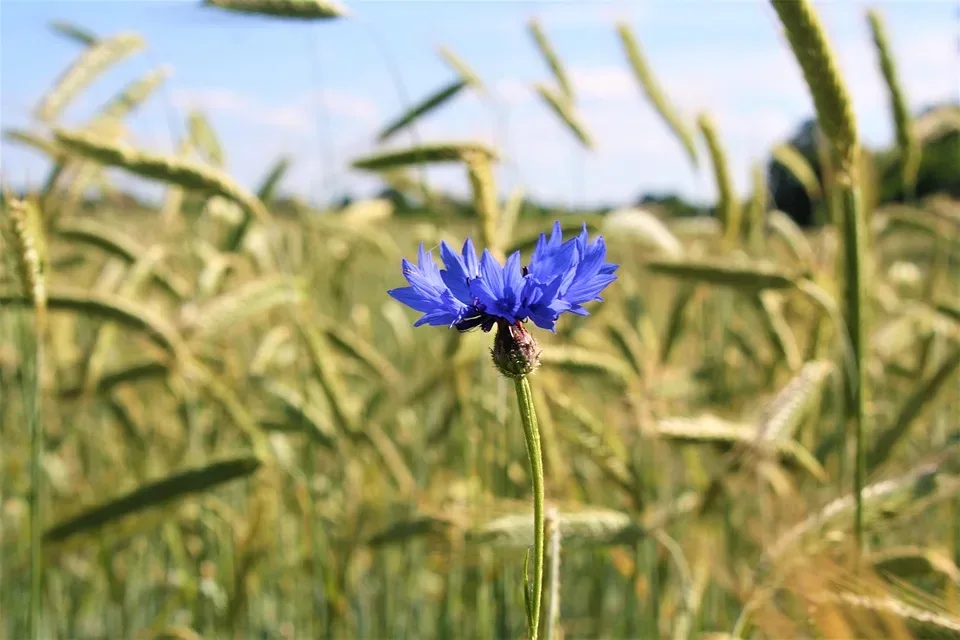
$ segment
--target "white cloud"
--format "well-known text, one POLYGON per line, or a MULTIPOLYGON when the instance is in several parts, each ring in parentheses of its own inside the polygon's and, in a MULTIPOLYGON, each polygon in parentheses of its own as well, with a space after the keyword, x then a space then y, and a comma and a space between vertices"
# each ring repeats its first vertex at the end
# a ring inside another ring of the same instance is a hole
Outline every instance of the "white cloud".
POLYGON ((360 95, 345 91, 334 89, 326 89, 309 95, 305 102, 307 107, 323 107, 333 113, 355 119, 365 124, 375 124, 379 118, 379 111, 375 103, 370 99, 360 95))
POLYGON ((179 108, 201 108, 205 110, 228 112, 250 122, 293 133, 306 133, 314 127, 316 120, 316 108, 326 109, 332 114, 355 120, 360 124, 369 125, 376 121, 377 115, 376 105, 368 98, 347 92, 333 89, 310 93, 288 104, 270 105, 236 91, 224 88, 205 88, 201 89, 175 89, 172 98, 174 105, 179 108))
POLYGON ((575 93, 578 100, 615 101, 623 100, 629 98, 636 98, 639 94, 640 89, 630 71, 624 67, 610 66, 603 66, 592 68, 572 68, 570 74, 575 93))

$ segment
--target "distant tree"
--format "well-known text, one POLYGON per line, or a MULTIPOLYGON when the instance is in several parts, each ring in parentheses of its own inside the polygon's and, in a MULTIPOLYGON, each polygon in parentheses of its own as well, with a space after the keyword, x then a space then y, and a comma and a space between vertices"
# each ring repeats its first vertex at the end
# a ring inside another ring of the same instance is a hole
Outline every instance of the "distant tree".
POLYGON ((685 200, 680 195, 669 193, 671 194, 646 194, 637 200, 636 206, 649 208, 653 207, 662 209, 668 216, 675 217, 695 217, 706 215, 709 210, 704 207, 696 205, 685 200))
MULTIPOLYGON (((801 227, 809 227, 814 225, 814 212, 816 204, 811 199, 803 186, 788 169, 772 158, 768 162, 767 175, 768 186, 772 194, 773 206, 787 214, 801 227)), ((802 123, 788 141, 806 160, 816 173, 818 180, 822 181, 819 160, 816 147, 816 133, 817 127, 815 119, 808 119, 802 123)))
MULTIPOLYGON (((918 170, 915 197, 920 198, 936 193, 946 193, 954 197, 960 197, 960 104, 944 104, 926 108, 915 120, 915 132, 923 142, 921 160, 918 170)), ((897 151, 893 149, 876 155, 877 172, 881 183, 878 187, 880 202, 902 202, 906 197, 902 182, 901 159, 897 151)))
MULTIPOLYGON (((922 141, 921 162, 917 174, 916 198, 936 193, 947 193, 960 198, 960 106, 956 103, 944 103, 927 107, 914 118, 914 124, 922 141)), ((774 206, 787 214, 803 228, 816 225, 815 209, 825 203, 812 201, 799 181, 780 163, 771 158, 767 170, 769 187, 772 193, 774 206)), ((878 151, 864 149, 868 162, 867 175, 872 175, 875 184, 866 185, 866 189, 875 199, 875 204, 902 201, 905 197, 901 174, 900 155, 895 147, 878 151)), ((822 172, 816 147, 816 120, 808 119, 802 123, 788 142, 807 160, 822 185, 822 172)))

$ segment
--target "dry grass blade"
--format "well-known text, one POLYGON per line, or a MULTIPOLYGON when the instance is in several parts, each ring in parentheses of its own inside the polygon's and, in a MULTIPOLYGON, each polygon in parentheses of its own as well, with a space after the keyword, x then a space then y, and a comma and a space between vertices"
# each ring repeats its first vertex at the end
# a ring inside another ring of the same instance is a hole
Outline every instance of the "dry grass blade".
POLYGON ((225 160, 225 156, 218 138, 211 124, 204 114, 198 110, 192 110, 188 117, 188 126, 190 146, 201 152, 214 167, 223 167, 225 160))
POLYGON ((822 393, 829 376, 835 372, 835 365, 829 361, 815 361, 806 364, 774 398, 770 403, 766 405, 758 418, 756 431, 758 436, 765 439, 792 438, 796 429, 807 412, 822 393))
POLYGON ((269 379, 264 387, 265 391, 272 397, 282 404, 284 411, 289 419, 302 429, 316 442, 323 447, 332 451, 337 451, 337 435, 321 412, 293 389, 269 379))
POLYGON ((805 157, 792 145, 784 143, 773 148, 771 155, 775 161, 789 171, 792 176, 800 183, 811 200, 817 200, 823 197, 819 178, 805 157))
POLYGON ((653 107, 675 135, 682 145, 694 167, 698 165, 696 150, 692 133, 684 123, 682 118, 674 106, 670 103, 655 77, 641 50, 637 40, 627 24, 622 22, 617 24, 617 30, 622 43, 626 51, 628 60, 634 75, 653 107))
POLYGON ((960 571, 948 555, 936 550, 913 546, 885 548, 870 555, 869 559, 875 571, 882 575, 887 574, 898 579, 907 579, 932 575, 939 575, 951 582, 960 585, 960 571))
POLYGON ((426 536, 432 537, 436 536, 443 537, 448 533, 452 525, 450 520, 427 515, 404 521, 394 523, 379 531, 368 538, 366 544, 373 548, 402 543, 414 538, 426 536))
MULTIPOLYGON (((904 205, 894 204, 884 206, 875 210, 873 220, 877 227, 877 233, 879 237, 883 237, 891 233, 905 229, 919 231, 934 235, 941 235, 960 232, 960 218, 948 215, 933 209, 921 208, 904 205)), ((955 237, 950 239, 955 247, 960 245, 960 241, 955 237)))
POLYGON ((748 207, 749 216, 747 222, 747 245, 751 254, 755 255, 761 253, 763 246, 763 236, 765 228, 765 221, 770 203, 770 191, 767 181, 767 175, 763 163, 755 162, 751 169, 752 190, 748 207))
POLYGON ((468 86, 464 80, 456 80, 427 97, 420 103, 412 107, 402 114, 393 122, 385 127, 378 135, 377 140, 381 143, 385 142, 397 133, 408 127, 427 114, 437 109, 454 98, 461 91, 468 86))
POLYGON ((903 183, 908 193, 912 193, 916 180, 916 175, 920 161, 920 148, 913 134, 912 123, 906 98, 900 82, 883 18, 877 9, 870 9, 867 14, 882 73, 887 86, 896 135, 897 145, 899 149, 903 183))
MULTIPOLYGON (((140 245, 137 241, 110 227, 89 218, 76 218, 58 221, 55 234, 66 239, 95 246, 132 264, 146 252, 146 248, 140 245)), ((179 299, 186 299, 190 294, 191 286, 185 279, 161 264, 155 264, 151 275, 158 283, 179 299)))
POLYGON ((256 15, 278 18, 288 18, 304 20, 327 20, 350 16, 349 11, 342 5, 331 0, 204 0, 205 5, 243 14, 256 15))
POLYGON ((960 305, 955 302, 950 302, 944 301, 936 305, 937 311, 947 317, 959 323, 960 323, 960 305))
POLYGON ((382 222, 392 216, 395 210, 395 205, 393 201, 387 198, 377 198, 373 199, 354 201, 338 213, 341 222, 347 225, 356 226, 382 222))
POLYGON ((170 627, 159 631, 149 640, 203 640, 203 637, 195 631, 187 627, 179 626, 181 627, 170 627))
POLYGON ((257 198, 262 202, 266 204, 270 202, 276 195, 278 186, 289 169, 292 160, 286 156, 279 158, 263 179, 260 186, 257 191, 257 198))
POLYGON ((169 78, 172 72, 169 66, 164 65, 149 72, 128 86, 101 109, 94 120, 105 123, 119 120, 125 117, 148 99, 159 86, 169 78))
POLYGON ((731 287, 744 290, 789 289, 796 287, 797 279, 794 275, 771 264, 759 263, 750 265, 700 260, 654 260, 646 261, 645 268, 657 274, 700 283, 731 287))
POLYGON ((384 171, 424 163, 438 163, 461 162, 467 156, 471 154, 477 154, 488 157, 491 161, 498 159, 495 151, 482 143, 476 142, 448 142, 427 144, 399 150, 385 151, 356 160, 351 164, 354 168, 373 171, 384 171))
POLYGON ((911 306, 904 309, 887 323, 876 330, 871 337, 871 352, 885 363, 896 361, 897 357, 928 338, 935 329, 937 317, 929 308, 923 305, 911 306))
POLYGON ((124 517, 168 502, 190 494, 208 491, 221 484, 253 474, 261 466, 261 461, 253 457, 242 457, 216 462, 199 469, 187 470, 141 487, 122 497, 85 511, 47 530, 44 534, 44 542, 49 543, 59 542, 78 534, 94 530, 124 517))
POLYGON ((362 436, 355 428, 355 418, 347 404, 347 394, 342 379, 336 366, 336 359, 328 345, 326 338, 311 325, 304 322, 299 322, 298 327, 301 335, 307 345, 312 361, 313 370, 328 402, 336 425, 340 432, 352 440, 357 440, 362 436))
POLYGON ((127 367, 121 370, 106 373, 101 376, 94 389, 89 390, 83 385, 74 386, 61 389, 59 395, 60 399, 66 400, 79 398, 88 391, 99 394, 105 394, 120 385, 142 381, 166 378, 169 374, 170 368, 167 363, 158 361, 148 361, 127 367))
POLYGON ((55 120, 66 105, 91 83, 109 66, 138 51, 144 46, 144 41, 139 35, 132 33, 123 33, 99 40, 87 48, 78 58, 58 79, 51 90, 42 98, 35 114, 40 120, 48 122, 55 120))
POLYGON ((369 371, 380 377, 387 383, 391 385, 398 385, 402 379, 401 375, 389 360, 378 351, 374 345, 366 341, 362 337, 345 325, 325 317, 314 315, 311 319, 318 324, 333 344, 341 351, 365 366, 369 371))
POLYGON ((528 23, 528 28, 533 38, 538 49, 543 56, 560 88, 562 96, 569 100, 573 100, 574 94, 573 87, 559 58, 548 40, 544 31, 538 20, 532 18, 528 23))
MULTIPOLYGON (((608 546, 627 543, 645 536, 644 528, 637 524, 628 514, 608 509, 586 509, 578 512, 558 512, 556 521, 566 547, 608 546)), ((533 545, 533 532, 532 519, 529 513, 517 513, 496 518, 466 532, 465 537, 468 543, 499 548, 523 549, 533 545)))
POLYGON ((685 315, 687 309, 693 299, 696 292, 696 286, 689 283, 682 283, 677 289, 670 308, 664 336, 661 341, 660 362, 662 364, 667 362, 684 329, 685 315))
POLYGON ((929 379, 921 382, 904 404, 892 425, 879 434, 873 448, 868 455, 868 469, 874 470, 885 462, 907 433, 914 420, 934 401, 941 389, 945 388, 960 366, 960 346, 955 346, 950 354, 944 358, 941 364, 929 379))
POLYGON ((628 454, 625 446, 614 431, 607 428, 583 407, 573 403, 557 389, 544 389, 543 397, 572 418, 572 427, 561 423, 560 434, 592 460, 607 478, 622 488, 625 493, 633 499, 635 505, 639 508, 643 502, 638 492, 638 485, 628 464, 628 454))
POLYGON ((736 197, 725 150, 721 144, 719 134, 712 118, 708 114, 704 113, 697 118, 697 125, 707 145, 713 168, 718 197, 716 212, 716 217, 721 221, 724 232, 724 243, 728 250, 737 246, 741 236, 742 216, 742 208, 736 197))
MULTIPOLYGON (((884 516, 897 515, 904 507, 936 492, 940 473, 936 461, 922 466, 902 476, 879 482, 864 488, 863 497, 865 525, 884 516)), ((767 550, 767 557, 775 560, 798 543, 829 527, 838 528, 845 525, 847 519, 852 518, 856 502, 853 494, 834 500, 814 514, 799 523, 778 538, 767 550)))
POLYGON ((750 296, 750 301, 758 313, 765 331, 789 371, 796 371, 802 364, 802 357, 792 329, 784 315, 783 309, 784 297, 779 291, 765 290, 750 296))
POLYGON ((826 593, 812 598, 824 602, 829 602, 844 608, 869 612, 881 616, 889 616, 898 620, 911 632, 915 634, 914 638, 922 638, 926 640, 960 640, 960 618, 944 612, 929 611, 906 603, 891 596, 868 596, 849 593, 826 593))
POLYGON ((186 314, 184 328, 191 333, 191 337, 204 338, 222 334, 230 329, 241 325, 250 319, 278 308, 301 304, 305 299, 305 289, 301 281, 285 276, 278 276, 249 281, 239 288, 222 295, 208 302, 202 307, 186 314))
MULTIPOLYGON (((742 450, 748 450, 757 446, 756 429, 748 425, 727 422, 708 413, 695 418, 669 418, 658 420, 656 427, 656 433, 658 437, 680 444, 694 445, 699 444, 713 445, 723 452, 737 447, 742 450)), ((826 481, 826 473, 810 453, 798 443, 790 439, 782 438, 769 443, 773 446, 783 463, 802 469, 820 481, 826 481)))
MULTIPOLYGON (((116 324, 105 323, 97 328, 95 337, 87 354, 87 361, 84 369, 85 373, 84 385, 88 388, 96 388, 105 369, 107 361, 112 357, 117 330, 116 324)), ((123 281, 116 292, 119 297, 135 300, 145 283, 151 276, 156 264, 163 258, 164 250, 160 245, 153 245, 128 269, 123 281)))
POLYGON ((629 365, 614 356, 579 347, 562 345, 552 345, 539 356, 543 366, 573 373, 600 373, 622 384, 626 384, 635 377, 629 365))
POLYGON ((76 42, 85 46, 93 46, 98 40, 97 36, 92 32, 80 26, 61 20, 55 20, 50 23, 51 28, 56 32, 76 42))
POLYGON ((774 210, 769 212, 766 218, 766 226, 772 234, 781 239, 795 259, 806 269, 812 269, 815 263, 815 257, 810 242, 802 230, 793 219, 783 212, 778 210, 774 210))
POLYGON ((461 80, 475 90, 482 94, 486 94, 486 89, 479 77, 455 54, 449 48, 441 46, 437 51, 441 58, 459 75, 461 80))
POLYGON ((119 167, 144 177, 175 184, 184 188, 221 195, 236 202, 248 212, 263 222, 269 222, 269 215, 256 197, 224 173, 214 168, 180 158, 138 150, 123 142, 111 142, 85 132, 57 129, 55 133, 58 142, 69 150, 102 164, 119 167))
POLYGON ((271 447, 264 433, 233 387, 227 384, 221 376, 215 374, 197 360, 188 357, 182 359, 181 364, 184 380, 202 390, 217 404, 221 407, 236 427, 241 431, 252 448, 255 456, 261 460, 268 461, 274 459, 271 447))
MULTIPOLYGON (((118 296, 65 287, 54 287, 49 290, 47 306, 51 311, 64 310, 73 311, 113 321, 120 325, 143 331, 162 347, 175 355, 183 352, 183 343, 176 331, 163 320, 157 317, 151 312, 118 296)), ((28 305, 32 304, 28 298, 16 293, 0 292, 0 305, 28 305)))
POLYGON ((59 158, 63 153, 62 149, 57 145, 56 141, 45 138, 37 134, 22 130, 16 129, 5 129, 3 135, 5 139, 28 146, 39 151, 53 159, 59 158))
POLYGON ((503 247, 509 245, 513 237, 516 222, 519 217, 525 201, 525 191, 520 187, 515 187, 510 193, 508 198, 503 208, 499 226, 499 246, 503 247))
POLYGON ((571 131, 585 148, 594 150, 594 144, 584 124, 577 113, 573 104, 570 99, 539 82, 535 87, 538 94, 571 131))

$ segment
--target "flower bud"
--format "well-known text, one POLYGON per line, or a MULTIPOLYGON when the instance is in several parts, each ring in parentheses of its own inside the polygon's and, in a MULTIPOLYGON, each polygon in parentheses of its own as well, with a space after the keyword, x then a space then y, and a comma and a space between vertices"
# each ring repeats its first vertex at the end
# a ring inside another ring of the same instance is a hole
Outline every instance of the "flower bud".
POLYGON ((506 377, 517 378, 530 374, 539 366, 539 351, 534 337, 529 333, 521 322, 510 324, 504 321, 500 321, 497 326, 497 330, 492 351, 493 362, 499 371, 506 377))

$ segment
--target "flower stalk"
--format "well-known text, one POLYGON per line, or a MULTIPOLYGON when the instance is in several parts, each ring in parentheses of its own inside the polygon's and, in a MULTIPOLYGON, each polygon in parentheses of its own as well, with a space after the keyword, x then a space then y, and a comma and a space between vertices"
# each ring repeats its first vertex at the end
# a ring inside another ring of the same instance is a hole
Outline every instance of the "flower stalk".
POLYGON ((530 383, 527 374, 514 378, 514 380, 530 467, 534 507, 534 561, 532 590, 528 584, 528 575, 524 578, 525 599, 529 604, 527 618, 529 640, 536 640, 538 636, 543 584, 544 562, 545 521, 544 512, 544 485, 542 456, 539 431, 530 383))
MULTIPOLYGON (((520 251, 513 252, 502 266, 488 246, 478 260, 471 238, 466 240, 459 254, 443 241, 439 244, 444 269, 439 268, 430 252, 420 245, 416 265, 403 258, 401 263, 403 274, 410 286, 388 290, 391 297, 423 314, 413 325, 445 326, 462 332, 478 328, 486 332, 497 329, 491 354, 494 364, 501 374, 514 380, 530 467, 534 506, 534 574, 531 589, 528 552, 524 567, 524 594, 529 640, 536 640, 539 630, 543 587, 545 526, 543 460, 534 400, 528 377, 539 365, 539 353, 536 340, 524 325, 528 320, 542 329, 554 331, 557 320, 564 312, 583 316, 590 315, 584 304, 601 301, 600 292, 615 280, 618 265, 605 262, 606 246, 601 236, 590 242, 585 223, 580 234, 564 241, 560 222, 555 222, 549 238, 541 233, 528 265, 520 266, 520 251)), ((496 226, 485 231, 485 239, 490 242, 496 226)))

